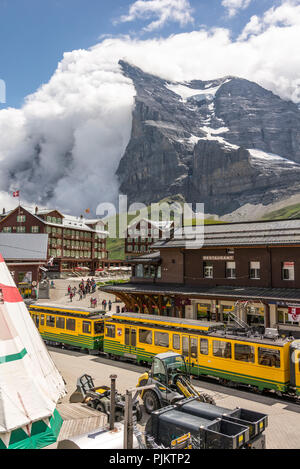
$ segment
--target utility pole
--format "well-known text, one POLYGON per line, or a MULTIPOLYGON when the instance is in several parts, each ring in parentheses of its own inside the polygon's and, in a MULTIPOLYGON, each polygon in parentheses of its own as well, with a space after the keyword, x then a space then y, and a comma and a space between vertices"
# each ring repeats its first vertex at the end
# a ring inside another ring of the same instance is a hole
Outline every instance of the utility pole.
POLYGON ((115 407, 116 387, 116 383, 117 375, 110 375, 111 383, 110 403, 110 412, 109 425, 109 429, 112 430, 114 429, 115 419, 115 407))
POLYGON ((157 386, 153 384, 152 385, 148 385, 141 387, 134 388, 127 390, 126 389, 125 402, 124 429, 124 449, 133 449, 133 432, 134 428, 133 417, 133 405, 136 401, 140 392, 149 389, 153 389, 157 386), (134 391, 135 393, 134 397, 131 396, 134 391))

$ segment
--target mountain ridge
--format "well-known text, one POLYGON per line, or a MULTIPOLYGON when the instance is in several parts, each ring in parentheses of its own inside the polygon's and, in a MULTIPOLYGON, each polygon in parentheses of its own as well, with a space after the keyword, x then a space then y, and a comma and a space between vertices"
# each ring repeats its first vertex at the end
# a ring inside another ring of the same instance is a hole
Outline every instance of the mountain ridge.
POLYGON ((123 61, 119 61, 124 75, 132 80, 136 91, 131 137, 117 171, 121 192, 127 194, 130 202, 142 202, 148 204, 179 193, 190 203, 205 203, 206 211, 220 215, 231 212, 248 203, 254 204, 258 202, 266 205, 299 192, 300 160, 300 112, 296 104, 283 100, 272 92, 249 80, 230 76, 208 81, 197 80, 187 83, 172 82, 144 72, 140 69, 123 61))

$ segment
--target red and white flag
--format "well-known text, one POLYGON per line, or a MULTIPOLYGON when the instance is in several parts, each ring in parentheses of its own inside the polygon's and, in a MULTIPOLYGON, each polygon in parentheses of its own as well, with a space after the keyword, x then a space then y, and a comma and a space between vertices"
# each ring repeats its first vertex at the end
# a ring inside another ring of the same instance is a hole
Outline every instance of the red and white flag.
POLYGON ((19 195, 20 191, 17 191, 13 192, 13 197, 19 197, 19 195))

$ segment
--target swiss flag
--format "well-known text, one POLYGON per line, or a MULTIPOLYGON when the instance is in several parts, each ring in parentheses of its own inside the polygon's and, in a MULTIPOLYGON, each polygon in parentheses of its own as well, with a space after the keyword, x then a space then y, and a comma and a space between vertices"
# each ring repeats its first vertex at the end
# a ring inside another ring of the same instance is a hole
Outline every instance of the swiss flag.
POLYGON ((17 191, 13 192, 13 197, 19 197, 19 192, 21 191, 17 191))

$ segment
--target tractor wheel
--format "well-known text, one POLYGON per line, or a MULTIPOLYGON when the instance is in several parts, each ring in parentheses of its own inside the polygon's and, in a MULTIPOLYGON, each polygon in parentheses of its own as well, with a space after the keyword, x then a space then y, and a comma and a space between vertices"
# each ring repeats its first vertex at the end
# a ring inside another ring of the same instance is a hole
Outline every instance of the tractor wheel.
POLYGON ((96 406, 97 407, 95 407, 97 411, 104 413, 106 413, 105 409, 103 404, 99 402, 96 406))
POLYGON ((150 414, 154 411, 160 408, 160 403, 158 398, 155 392, 151 390, 148 390, 144 392, 143 400, 146 412, 149 414, 150 414))

